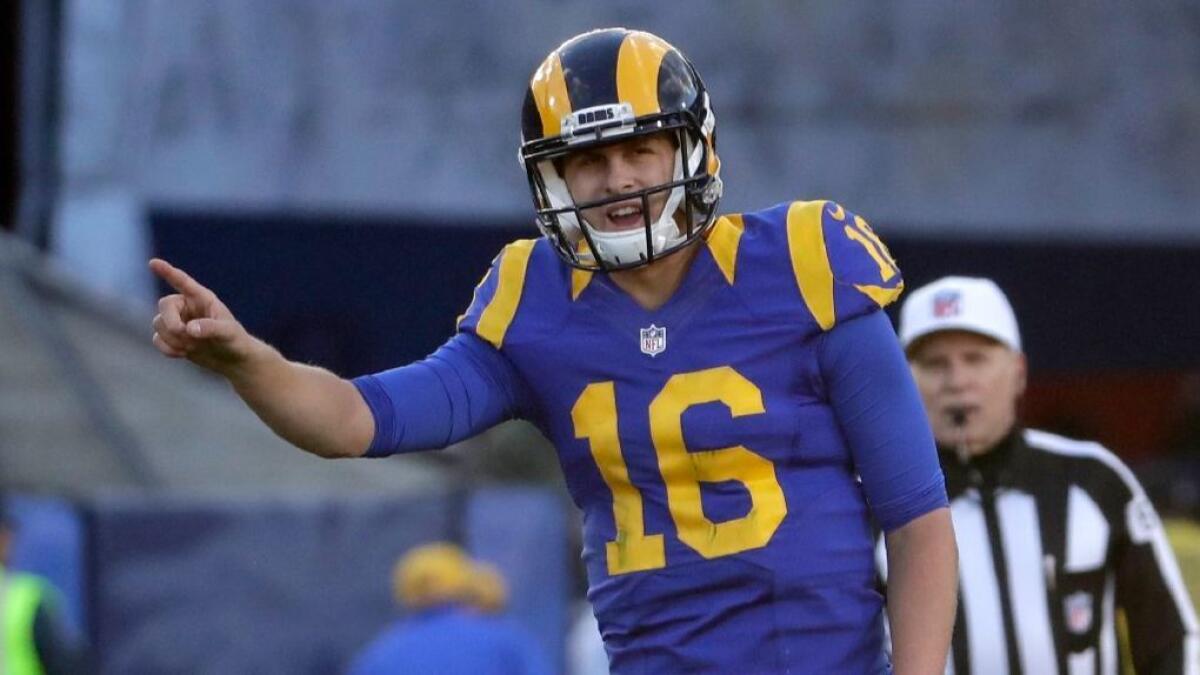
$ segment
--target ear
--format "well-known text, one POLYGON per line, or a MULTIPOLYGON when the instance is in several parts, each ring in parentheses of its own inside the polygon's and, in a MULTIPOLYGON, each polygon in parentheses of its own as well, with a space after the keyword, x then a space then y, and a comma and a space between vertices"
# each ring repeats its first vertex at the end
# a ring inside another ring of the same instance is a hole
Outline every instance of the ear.
POLYGON ((1025 393, 1027 385, 1027 376, 1028 372, 1027 359, 1023 352, 1015 352, 1014 355, 1014 376, 1016 379, 1016 392, 1019 398, 1025 393))

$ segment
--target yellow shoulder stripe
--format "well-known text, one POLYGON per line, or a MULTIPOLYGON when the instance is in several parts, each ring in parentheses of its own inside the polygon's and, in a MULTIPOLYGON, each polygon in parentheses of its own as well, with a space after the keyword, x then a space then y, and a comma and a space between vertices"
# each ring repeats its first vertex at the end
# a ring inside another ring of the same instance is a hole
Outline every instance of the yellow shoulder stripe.
POLYGON ((836 320, 834 301, 834 278, 827 252, 822 224, 822 213, 825 201, 792 202, 787 213, 787 233, 790 256, 797 285, 808 308, 823 330, 831 329, 836 320))
POLYGON ((528 262, 537 239, 526 239, 513 242, 505 248, 499 266, 499 277, 494 295, 481 314, 476 329, 476 333, 499 349, 502 345, 506 333, 516 313, 522 294, 528 262))
MULTIPOLYGON (((579 295, 586 289, 592 279, 593 275, 591 271, 575 268, 571 271, 571 297, 572 301, 578 300, 579 295)), ((576 245, 576 250, 582 255, 590 255, 590 250, 585 239, 581 239, 576 245)))
POLYGON ((734 283, 738 247, 744 228, 744 223, 741 214, 735 214, 720 217, 707 235, 707 244, 715 262, 730 285, 734 283))
POLYGON ((573 269, 571 273, 571 297, 573 301, 578 299, 579 296, 592 280, 593 272, 591 271, 579 269, 573 269))
POLYGON ((473 289, 471 302, 465 311, 457 317, 455 324, 456 330, 459 328, 462 322, 470 311, 471 306, 473 306, 477 298, 479 290, 487 281, 491 275, 493 270, 489 267, 488 271, 483 276, 473 289))

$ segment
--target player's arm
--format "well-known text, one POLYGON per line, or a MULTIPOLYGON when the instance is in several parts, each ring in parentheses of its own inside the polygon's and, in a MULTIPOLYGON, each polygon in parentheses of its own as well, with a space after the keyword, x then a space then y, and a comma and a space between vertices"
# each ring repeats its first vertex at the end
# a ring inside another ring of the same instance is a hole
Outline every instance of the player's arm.
POLYGON ((957 594, 957 555, 945 487, 929 425, 906 362, 887 317, 878 311, 843 322, 822 335, 818 353, 821 377, 849 449, 875 519, 884 532, 888 567, 887 605, 891 631, 893 661, 896 674, 942 672, 949 650, 957 594))
POLYGON ((1123 507, 1124 527, 1119 530, 1122 534, 1115 548, 1117 601, 1124 610, 1129 629, 1132 657, 1137 672, 1158 675, 1179 675, 1200 673, 1200 634, 1198 630, 1196 614, 1173 553, 1157 514, 1134 477, 1121 465, 1124 482, 1132 494, 1123 507))
POLYGON ((848 447, 873 516, 884 532, 889 566, 888 608, 896 673, 942 673, 949 650, 957 593, 957 556, 945 487, 931 431, 907 363, 889 321, 881 310, 903 292, 903 276, 887 248, 864 219, 831 202, 797 202, 790 205, 787 220, 789 247, 797 285, 811 316, 823 331, 818 348, 820 377, 848 447))
POLYGON ((249 334, 214 293, 181 270, 160 259, 150 260, 150 269, 177 292, 159 300, 159 313, 153 320, 155 346, 164 355, 174 358, 185 358, 226 378, 249 407, 278 435, 299 448, 320 456, 329 458, 361 456, 365 453, 375 434, 374 421, 370 410, 354 384, 324 369, 290 361, 269 345, 249 334))
POLYGON ((957 587, 957 552, 949 508, 941 507, 920 516, 885 535, 889 575, 887 591, 887 607, 893 647, 892 655, 895 674, 943 672, 949 650, 955 612, 957 587))

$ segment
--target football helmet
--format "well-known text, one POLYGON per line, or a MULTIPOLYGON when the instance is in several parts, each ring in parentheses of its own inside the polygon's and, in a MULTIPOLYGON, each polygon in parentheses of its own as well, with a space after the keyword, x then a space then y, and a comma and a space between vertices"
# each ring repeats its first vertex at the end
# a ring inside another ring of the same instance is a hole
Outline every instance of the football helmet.
POLYGON ((712 226, 722 189, 715 143, 715 118, 706 88, 691 62, 678 50, 654 34, 622 28, 598 29, 573 37, 549 54, 533 75, 523 104, 520 157, 529 181, 539 228, 565 262, 580 269, 614 271, 644 265, 686 246, 712 226), (561 172, 563 161, 571 152, 663 132, 673 133, 676 150, 672 181, 583 203, 575 203, 561 172), (582 211, 629 199, 641 200, 643 228, 603 232, 587 222, 582 211), (649 197, 663 191, 668 193, 662 214, 652 223, 649 197))

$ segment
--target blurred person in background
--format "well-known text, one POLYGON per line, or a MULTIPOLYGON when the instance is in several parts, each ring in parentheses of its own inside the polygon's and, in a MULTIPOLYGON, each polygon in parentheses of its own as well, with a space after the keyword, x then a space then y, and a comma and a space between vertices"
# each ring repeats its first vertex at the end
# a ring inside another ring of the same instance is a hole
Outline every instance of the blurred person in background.
POLYGON ((408 615, 387 628, 355 657, 348 670, 349 675, 376 675, 395 674, 418 675, 549 675, 552 671, 535 640, 515 627, 497 619, 494 614, 503 609, 506 595, 503 579, 494 569, 480 568, 457 546, 444 542, 424 545, 413 549, 398 560, 393 573, 393 595, 398 604, 407 610, 408 615))
POLYGON ((1004 293, 993 281, 980 278, 946 277, 912 292, 902 307, 899 333, 936 437, 949 492, 960 557, 960 602, 950 661, 956 674, 1119 672, 1118 609, 1127 619, 1132 660, 1138 673, 1200 673, 1200 644, 1196 616, 1158 516, 1132 472, 1104 446, 1022 427, 1017 410, 1026 386, 1027 367, 1015 314, 1004 293))
POLYGON ((84 641, 67 619, 63 600, 60 593, 47 579, 31 574, 9 569, 9 556, 17 531, 4 506, 4 499, 0 495, 0 672, 4 675, 74 675, 87 672, 86 650, 84 641))
POLYGON ((497 568, 487 563, 476 562, 471 578, 469 600, 471 605, 483 614, 494 615, 500 615, 506 610, 508 601, 508 593, 507 582, 497 568))
POLYGON ((522 646, 530 653, 526 661, 531 667, 541 671, 543 660, 537 639, 513 619, 508 611, 509 595, 508 584, 503 574, 493 565, 477 560, 473 566, 469 584, 467 604, 485 619, 491 621, 495 632, 508 635, 508 642, 516 646, 522 646))
POLYGON ((895 673, 941 672, 948 651, 955 604, 955 550, 944 480, 918 394, 884 308, 904 289, 896 262, 865 220, 832 201, 790 201, 759 211, 717 217, 722 190, 712 102, 692 63, 671 44, 649 33, 616 28, 582 33, 553 50, 536 70, 524 95, 521 152, 542 237, 513 242, 497 257, 448 343, 423 362, 347 381, 325 370, 293 362, 247 332, 213 292, 162 259, 150 268, 178 292, 160 299, 153 344, 168 357, 183 358, 221 374, 276 434, 322 457, 376 456, 446 446, 513 417, 529 418, 554 443, 572 497, 582 512, 589 593, 613 672, 880 673, 890 672, 872 552, 872 518, 883 527, 892 576, 886 607, 891 620, 895 673))

